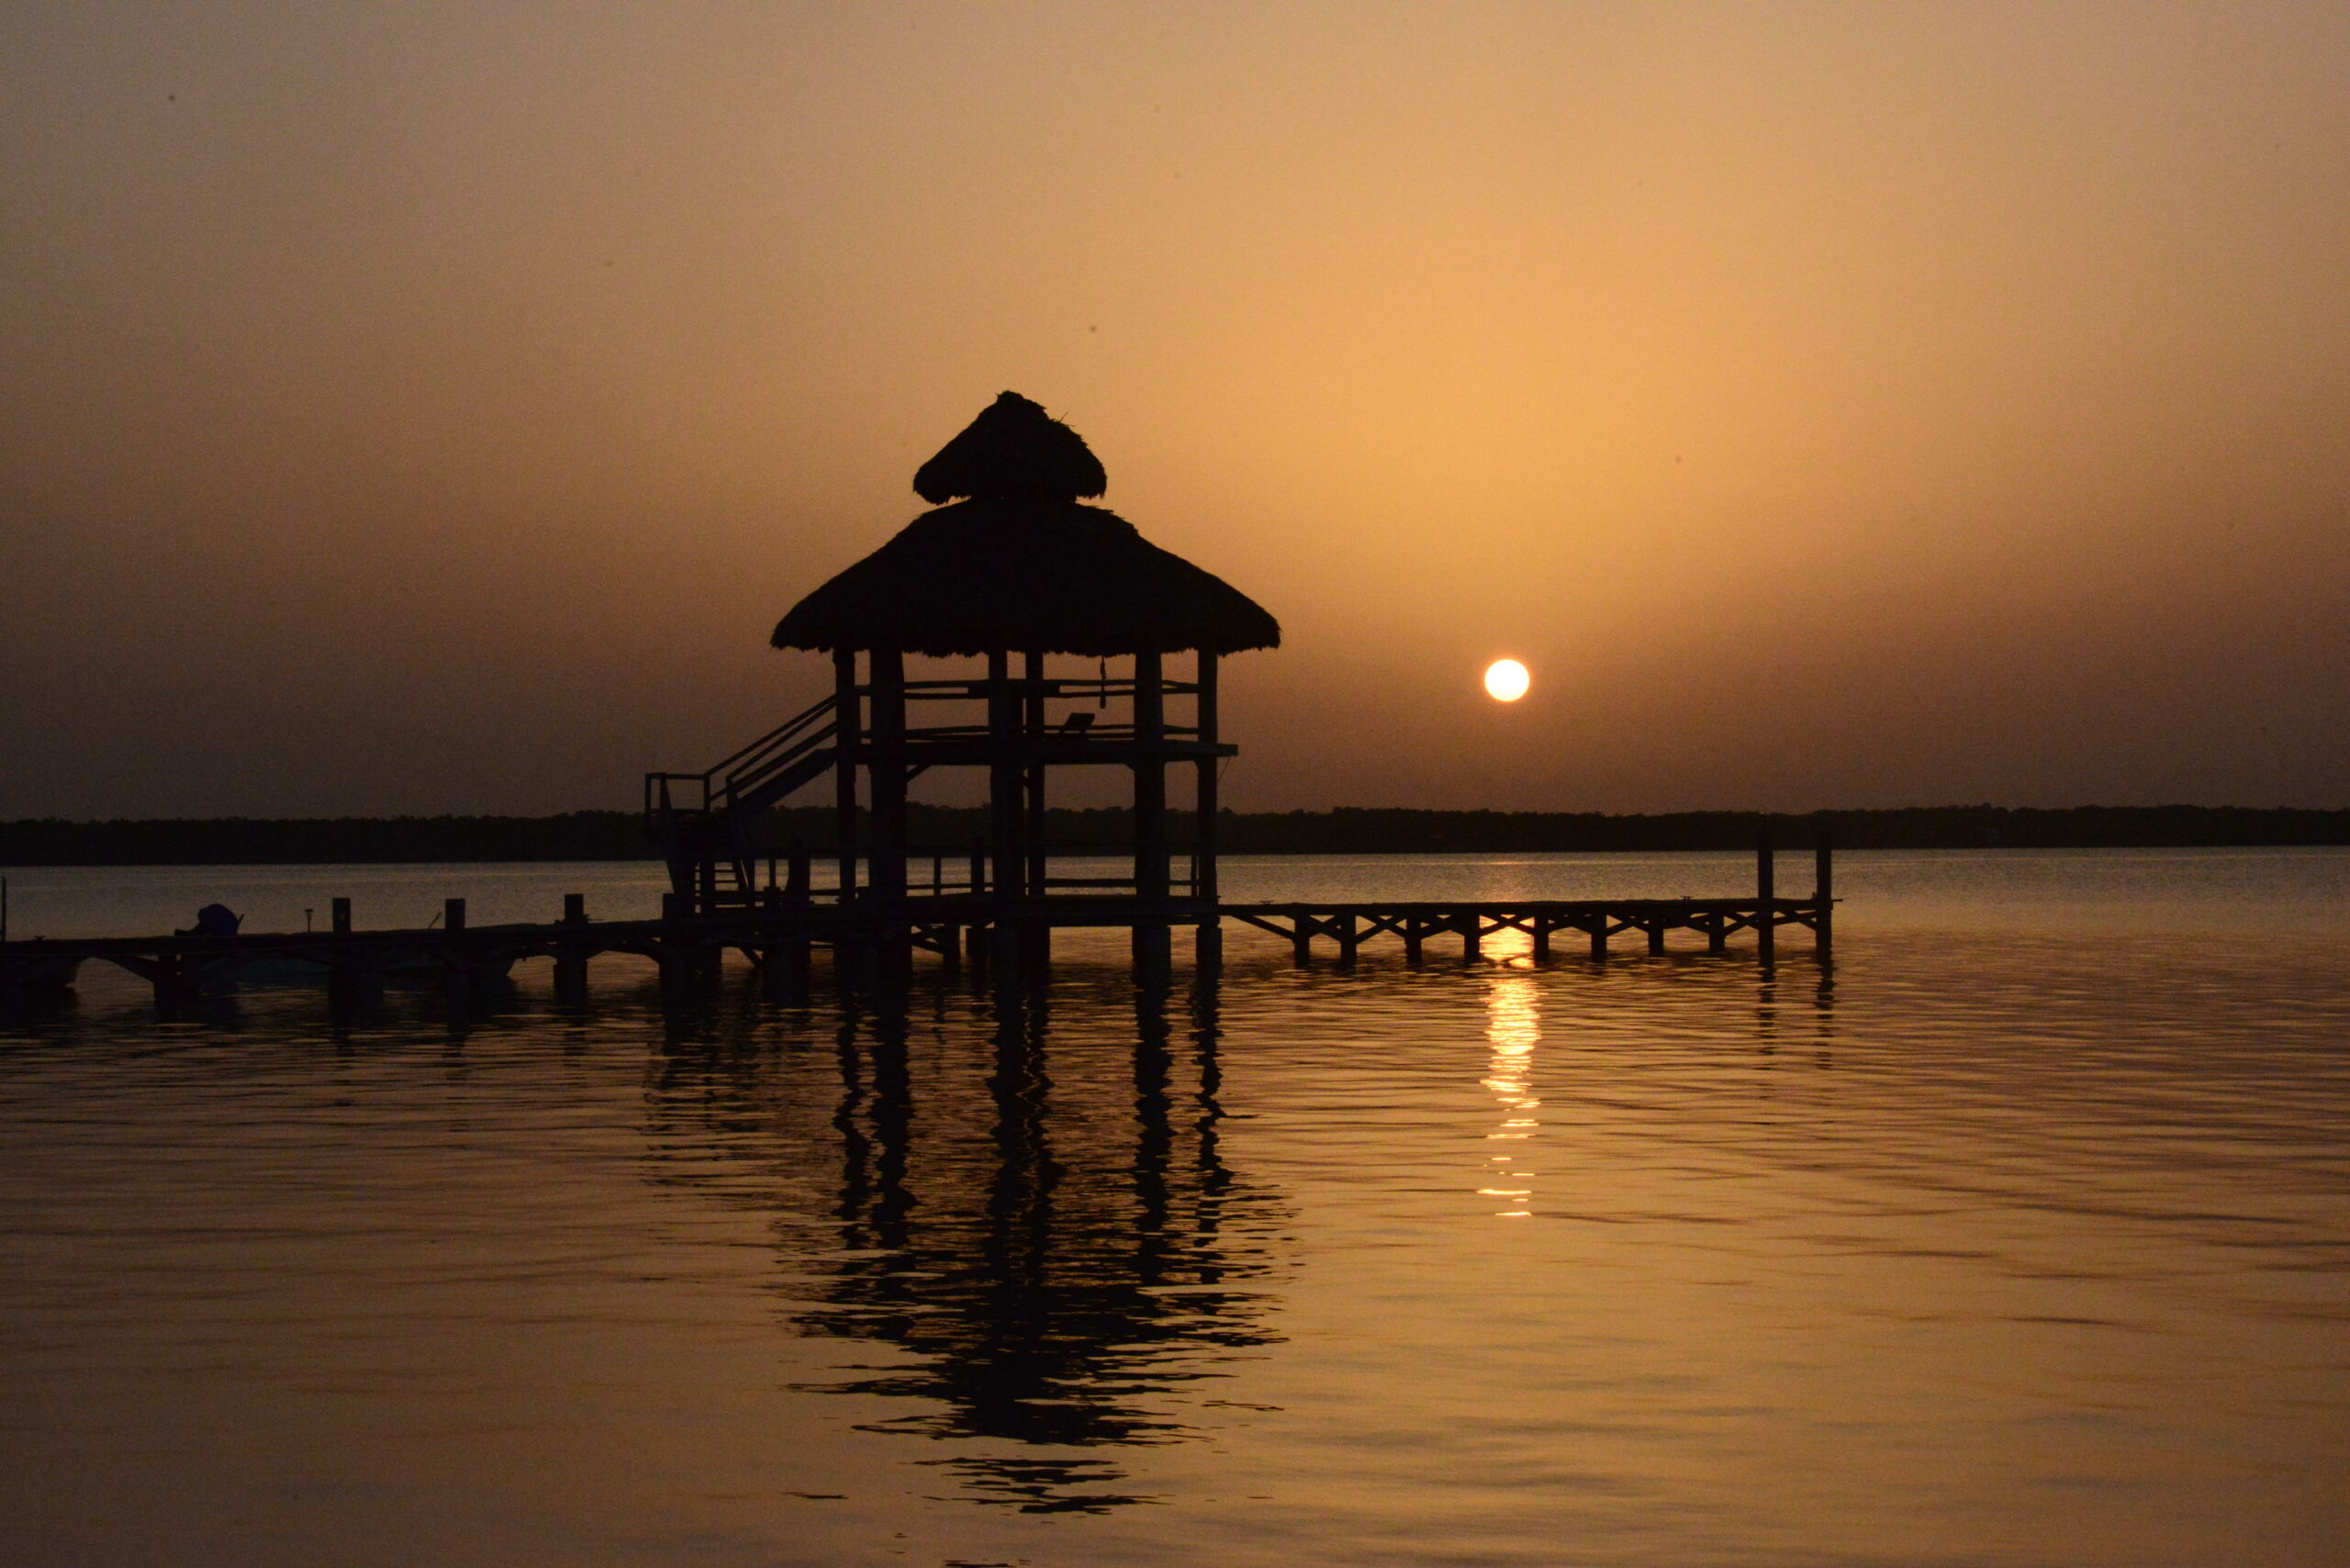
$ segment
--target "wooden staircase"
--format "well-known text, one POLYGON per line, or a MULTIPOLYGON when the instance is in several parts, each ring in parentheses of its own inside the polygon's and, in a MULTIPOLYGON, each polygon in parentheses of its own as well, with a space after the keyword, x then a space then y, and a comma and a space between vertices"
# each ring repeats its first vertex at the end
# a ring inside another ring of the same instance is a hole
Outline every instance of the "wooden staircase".
POLYGON ((699 773, 650 772, 644 781, 644 817, 648 834, 660 845, 675 890, 700 914, 753 907, 757 902, 753 828, 759 816, 834 768, 839 728, 835 697, 828 696, 784 723, 699 773))

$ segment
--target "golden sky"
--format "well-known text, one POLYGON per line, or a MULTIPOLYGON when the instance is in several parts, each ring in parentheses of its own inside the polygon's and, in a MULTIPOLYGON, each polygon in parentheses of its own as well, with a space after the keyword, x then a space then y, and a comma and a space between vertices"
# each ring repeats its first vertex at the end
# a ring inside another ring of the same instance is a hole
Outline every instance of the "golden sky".
POLYGON ((1002 388, 1034 396, 1087 436, 1110 470, 1109 505, 1280 615, 1287 646, 1230 665, 1231 802, 1641 810, 1945 803, 2350 803, 2350 6, 2002 4, 12 6, 0 14, 0 817, 544 810, 628 803, 643 768, 703 767, 818 690, 823 661, 764 646, 777 615, 917 512, 912 469, 1002 388), (1505 654, 1532 667, 1533 694, 1505 709, 1482 697, 1478 671, 1505 654))

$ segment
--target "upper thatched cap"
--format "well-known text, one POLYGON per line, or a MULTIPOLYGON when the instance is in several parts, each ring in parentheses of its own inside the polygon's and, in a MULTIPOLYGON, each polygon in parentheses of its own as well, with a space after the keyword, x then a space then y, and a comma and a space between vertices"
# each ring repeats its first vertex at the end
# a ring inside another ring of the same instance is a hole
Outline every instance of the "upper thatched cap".
POLYGON ((1007 390, 916 472, 913 488, 934 506, 957 498, 1018 498, 1069 500, 1103 495, 1107 478, 1102 465, 1073 429, 1051 418, 1038 403, 1007 390))
POLYGON ((943 656, 1024 649, 1099 655, 1197 649, 1217 654, 1279 645, 1280 625, 1262 607, 1213 575, 1145 541, 1132 524, 1104 509, 1079 504, 1076 496, 1101 494, 1107 477, 1080 438, 1028 400, 1008 392, 919 471, 915 487, 929 500, 972 498, 919 516, 880 548, 816 589, 781 619, 771 640, 778 648, 889 648, 943 656))

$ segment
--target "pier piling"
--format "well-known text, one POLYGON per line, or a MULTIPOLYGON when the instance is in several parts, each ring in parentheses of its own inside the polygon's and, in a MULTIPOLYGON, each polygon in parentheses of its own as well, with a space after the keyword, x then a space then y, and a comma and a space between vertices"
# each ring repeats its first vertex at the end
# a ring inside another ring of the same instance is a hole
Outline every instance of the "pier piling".
POLYGON ((1815 881, 1814 902, 1817 907, 1814 927, 1816 951, 1823 953, 1830 951, 1832 945, 1833 885, 1832 844, 1830 828, 1823 814, 1818 827, 1815 846, 1815 881))

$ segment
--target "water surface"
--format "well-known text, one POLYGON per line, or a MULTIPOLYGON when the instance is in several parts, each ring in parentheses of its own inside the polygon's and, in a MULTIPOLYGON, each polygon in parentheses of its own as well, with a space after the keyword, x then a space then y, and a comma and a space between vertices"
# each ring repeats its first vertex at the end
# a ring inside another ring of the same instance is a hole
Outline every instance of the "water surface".
MULTIPOLYGON (((737 980, 706 1014, 665 1020, 643 970, 612 959, 584 1009, 558 1008, 539 966, 464 1019, 405 992, 337 1028, 317 990, 248 990, 166 1025, 130 980, 93 969, 71 1008, 0 1025, 0 1512, 14 1560, 42 1563, 2333 1563, 2350 1557, 2350 1152, 2348 855, 2322 851, 1847 856, 1838 961, 1823 969, 1794 936, 1768 973, 1743 952, 1528 963, 1523 952, 1295 970, 1279 946, 1237 936, 1220 986, 1138 992, 1101 946, 1069 945, 1050 993, 1021 1008, 926 977, 902 1006, 824 992, 808 1007, 761 1006, 737 980)), ((347 892, 367 924, 415 917, 464 892, 479 921, 546 915, 578 888, 608 916, 658 898, 650 868, 198 868, 11 873, 18 932, 155 928, 217 895, 280 928, 347 892)), ((1731 891, 1751 870, 1738 857, 1546 857, 1233 862, 1237 897, 1731 891)))

